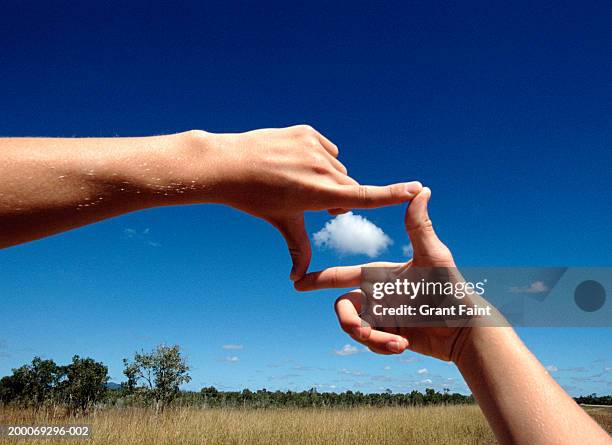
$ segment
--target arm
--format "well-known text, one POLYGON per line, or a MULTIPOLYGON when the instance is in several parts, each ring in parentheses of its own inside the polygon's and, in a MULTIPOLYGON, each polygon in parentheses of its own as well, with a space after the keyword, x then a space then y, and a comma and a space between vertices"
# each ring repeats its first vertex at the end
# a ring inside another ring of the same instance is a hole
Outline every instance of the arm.
MULTIPOLYGON (((374 352, 385 354, 398 354, 408 349, 444 360, 452 360, 458 367, 475 396, 500 443, 533 445, 556 444, 610 444, 610 438, 574 401, 552 378, 509 327, 463 327, 451 328, 425 327, 401 328, 391 333, 363 325, 359 315, 360 290, 356 289, 337 299, 335 308, 342 328, 354 339, 364 344, 374 352)), ((411 202, 406 213, 406 228, 414 250, 413 260, 409 264, 387 263, 373 263, 366 266, 404 267, 434 267, 453 268, 455 264, 451 252, 437 237, 427 211, 430 190, 425 188, 411 202)), ((359 286, 361 278, 361 265, 333 268, 309 274, 294 284, 299 291, 334 287, 348 287, 359 286)))
POLYGON ((214 134, 196 130, 173 135, 127 138, 0 138, 0 248, 15 245, 129 212, 157 206, 203 203, 226 204, 266 220, 275 226, 286 239, 294 264, 292 276, 295 280, 304 274, 310 261, 310 243, 304 227, 303 212, 310 210, 328 210, 333 213, 340 213, 351 207, 375 207, 399 203, 411 199, 421 188, 419 183, 396 184, 384 187, 362 186, 347 175, 346 169, 337 158, 338 150, 334 144, 311 127, 302 125, 283 129, 266 129, 237 134, 214 134))
POLYGON ((611 444, 610 438, 582 408, 562 389, 521 341, 511 328, 487 327, 469 329, 461 350, 457 352, 456 364, 475 396, 495 434, 500 443, 509 444, 611 444))

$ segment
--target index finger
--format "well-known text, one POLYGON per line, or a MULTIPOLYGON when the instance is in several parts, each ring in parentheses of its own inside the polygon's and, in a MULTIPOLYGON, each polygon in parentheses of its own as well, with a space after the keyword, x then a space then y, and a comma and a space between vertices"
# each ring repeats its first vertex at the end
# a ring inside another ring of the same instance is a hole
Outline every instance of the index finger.
POLYGON ((299 280, 294 283, 295 289, 299 291, 317 290, 328 288, 345 288, 359 286, 361 279, 361 267, 400 267, 405 265, 405 263, 384 262, 373 262, 360 265, 331 267, 323 270, 306 274, 299 280))

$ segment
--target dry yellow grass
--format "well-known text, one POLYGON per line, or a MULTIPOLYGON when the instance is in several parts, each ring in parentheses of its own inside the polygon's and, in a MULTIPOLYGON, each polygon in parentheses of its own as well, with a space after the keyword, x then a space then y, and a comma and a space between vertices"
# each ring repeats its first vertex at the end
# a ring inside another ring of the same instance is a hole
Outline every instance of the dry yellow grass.
MULTIPOLYGON (((92 445, 113 444, 146 445, 159 444, 360 444, 480 444, 495 443, 494 438, 478 406, 439 406, 432 407, 398 408, 314 409, 270 409, 266 410, 214 409, 207 410, 191 408, 169 410, 157 416, 149 410, 131 408, 104 410, 84 418, 72 419, 69 423, 92 424, 92 437, 84 442, 92 445)), ((0 423, 55 424, 66 423, 66 420, 52 420, 50 414, 11 410, 0 411, 0 423)), ((610 418, 612 410, 605 409, 597 412, 598 421, 610 418)), ((35 443, 66 443, 66 439, 42 439, 35 443)), ((33 443, 32 439, 4 440, 8 443, 33 443)))
MULTIPOLYGON (((92 445, 113 444, 147 445, 154 444, 351 444, 360 443, 393 444, 419 443, 424 444, 468 444, 493 443, 493 436, 477 406, 449 406, 448 407, 326 409, 273 409, 263 410, 217 409, 201 410, 189 408, 169 410, 158 416, 147 410, 129 408, 102 411, 86 418, 74 420, 70 423, 90 423, 92 427, 92 438, 86 442, 92 445)), ((4 424, 17 423, 55 424, 63 421, 52 420, 45 414, 36 415, 21 411, 6 411, 0 418, 4 424)), ((44 439, 36 442, 49 443, 65 443, 66 439, 54 440, 44 439)))

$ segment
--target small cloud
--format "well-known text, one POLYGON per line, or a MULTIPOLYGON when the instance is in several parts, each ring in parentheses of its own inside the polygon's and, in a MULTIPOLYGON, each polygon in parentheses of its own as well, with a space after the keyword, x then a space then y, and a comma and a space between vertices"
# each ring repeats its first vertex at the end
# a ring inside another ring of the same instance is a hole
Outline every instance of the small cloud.
POLYGON ((511 293, 522 293, 535 294, 548 292, 550 289, 546 286, 544 282, 540 281, 535 281, 528 286, 518 287, 511 287, 510 290, 511 293))
POLYGON ((383 231, 383 230, 362 216, 347 212, 327 222, 323 228, 318 232, 314 233, 313 238, 316 246, 330 248, 341 254, 364 254, 372 258, 379 256, 385 250, 394 242, 383 231))
POLYGON ((429 372, 427 368, 422 368, 418 370, 417 373, 421 375, 427 375, 429 372))
POLYGON ((403 363, 413 363, 420 362, 420 360, 417 356, 411 355, 407 355, 409 356, 403 356, 398 358, 398 362, 399 361, 403 363))
POLYGON ((403 245, 402 248, 402 252, 404 257, 410 258, 412 257, 414 253, 413 248, 411 244, 407 244, 409 245, 403 245))
POLYGON ((129 240, 137 241, 152 247, 159 247, 162 245, 156 241, 152 241, 149 237, 150 233, 150 229, 146 228, 140 232, 137 230, 130 228, 126 228, 123 232, 123 238, 129 240))
POLYGON ((545 367, 547 368, 546 369, 549 373, 556 372, 559 370, 555 365, 549 365, 545 367))
POLYGON ((386 366, 382 369, 386 371, 387 371, 391 370, 391 366, 386 366))
POLYGON ((427 378, 428 379, 421 380, 420 383, 423 384, 429 384, 433 383, 431 379, 427 378))
POLYGON ((341 349, 334 349, 334 354, 341 356, 347 356, 357 354, 361 351, 355 346, 349 344, 345 344, 341 349))
POLYGON ((222 360, 228 363, 238 363, 240 360, 241 359, 237 356, 229 356, 224 358, 226 359, 222 360))
POLYGON ((576 372, 581 373, 588 372, 588 370, 586 367, 580 366, 576 366, 578 367, 559 368, 558 371, 569 372, 576 372))
POLYGON ((342 374, 351 376, 356 377, 366 376, 366 374, 360 371, 347 370, 345 367, 338 372, 342 374))
POLYGON ((224 344, 223 346, 222 344, 222 349, 227 350, 243 350, 244 348, 245 347, 241 344, 224 344))

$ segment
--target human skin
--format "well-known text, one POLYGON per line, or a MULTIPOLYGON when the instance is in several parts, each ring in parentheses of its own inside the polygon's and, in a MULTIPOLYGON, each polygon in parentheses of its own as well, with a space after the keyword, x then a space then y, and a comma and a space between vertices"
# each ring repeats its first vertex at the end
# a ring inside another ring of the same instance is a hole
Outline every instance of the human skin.
POLYGON ((216 134, 198 130, 163 136, 124 138, 0 138, 0 248, 15 245, 137 210, 168 205, 210 203, 225 204, 265 220, 278 229, 286 240, 293 263, 290 277, 294 280, 304 276, 311 259, 310 241, 304 226, 304 211, 326 210, 335 215, 353 208, 370 208, 396 204, 409 200, 423 188, 419 182, 400 183, 381 187, 361 185, 347 174, 347 170, 339 160, 337 146, 310 126, 299 125, 281 129, 265 129, 233 134, 216 134))
MULTIPOLYGON (((342 295, 336 302, 335 307, 341 327, 354 339, 365 345, 374 352, 385 354, 398 354, 408 349, 455 363, 474 395, 500 443, 533 445, 556 444, 611 444, 610 437, 556 382, 510 327, 466 327, 448 328, 426 327, 395 330, 387 332, 364 325, 359 317, 360 289, 342 295)), ((391 263, 371 263, 363 266, 395 267, 400 271, 410 266, 455 268, 455 264, 451 252, 437 237, 426 208, 432 191, 425 187, 410 203, 406 212, 405 225, 414 250, 413 260, 407 264, 391 263)), ((360 284, 362 265, 332 268, 308 274, 294 284, 297 290, 355 287, 360 284)), ((500 319, 500 325, 506 324, 500 319)))

